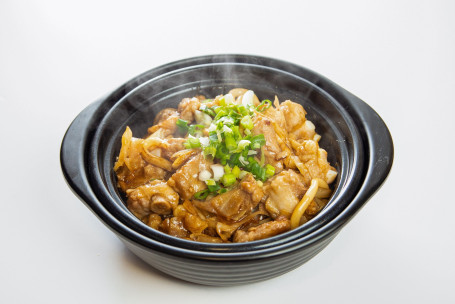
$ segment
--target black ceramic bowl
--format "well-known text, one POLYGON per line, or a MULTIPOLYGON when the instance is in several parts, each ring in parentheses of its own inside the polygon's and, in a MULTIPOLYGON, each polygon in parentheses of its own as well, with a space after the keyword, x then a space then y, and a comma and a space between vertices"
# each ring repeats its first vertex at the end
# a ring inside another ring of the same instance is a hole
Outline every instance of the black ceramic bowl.
POLYGON ((263 280, 283 274, 301 265, 322 250, 380 187, 390 171, 393 158, 393 145, 390 133, 381 118, 365 103, 347 91, 317 73, 291 63, 264 57, 240 55, 216 55, 186 59, 161 66, 136 77, 105 97, 91 104, 77 116, 68 129, 61 147, 61 163, 64 176, 73 191, 101 221, 117 235, 132 252, 157 269, 181 279, 206 285, 232 285, 263 280), (243 87, 251 89, 262 99, 272 99, 276 94, 282 101, 289 99, 302 104, 308 113, 308 118, 315 123, 318 133, 322 135, 321 146, 327 150, 330 162, 336 167, 339 173, 336 181, 334 194, 327 206, 315 218, 294 230, 267 239, 245 243, 223 244, 200 243, 176 238, 148 227, 129 212, 116 186, 115 176, 112 168, 121 144, 121 136, 126 126, 130 126, 137 138, 143 135, 157 113, 165 107, 175 107, 182 98, 201 94, 211 97, 226 93, 234 87, 243 87))

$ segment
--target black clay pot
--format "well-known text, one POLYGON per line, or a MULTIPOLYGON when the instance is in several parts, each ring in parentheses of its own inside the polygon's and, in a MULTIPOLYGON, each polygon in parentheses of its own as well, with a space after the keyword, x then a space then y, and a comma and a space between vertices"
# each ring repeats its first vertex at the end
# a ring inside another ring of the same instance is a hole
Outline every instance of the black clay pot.
POLYGON ((214 55, 187 59, 161 66, 136 77, 105 97, 91 104, 77 116, 68 129, 61 147, 61 165, 66 180, 73 191, 101 221, 117 235, 132 252, 157 269, 181 279, 206 285, 232 285, 263 280, 283 274, 301 265, 322 250, 380 187, 390 172, 393 158, 393 145, 390 133, 381 118, 365 103, 347 91, 317 73, 291 63, 264 57, 240 55, 214 55), (137 138, 143 135, 157 113, 165 107, 176 107, 182 98, 201 94, 211 97, 226 93, 235 86, 252 89, 260 99, 273 99, 276 94, 281 101, 289 99, 302 104, 322 137, 320 144, 328 153, 330 163, 336 167, 339 173, 336 181, 334 194, 327 206, 314 218, 296 229, 268 239, 246 243, 222 244, 199 243, 176 238, 148 227, 129 212, 116 186, 115 176, 112 169, 121 144, 121 135, 128 124, 137 138))

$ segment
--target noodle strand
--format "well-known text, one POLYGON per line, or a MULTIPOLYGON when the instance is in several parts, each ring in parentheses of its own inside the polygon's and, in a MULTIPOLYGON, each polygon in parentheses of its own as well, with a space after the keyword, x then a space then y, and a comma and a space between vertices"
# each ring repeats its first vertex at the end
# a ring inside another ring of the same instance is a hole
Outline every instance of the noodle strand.
POLYGON ((316 178, 311 180, 310 186, 305 194, 301 200, 296 206, 291 216, 291 229, 297 228, 299 226, 301 217, 302 217, 308 207, 315 197, 319 187, 324 188, 329 188, 326 182, 318 178, 316 178))

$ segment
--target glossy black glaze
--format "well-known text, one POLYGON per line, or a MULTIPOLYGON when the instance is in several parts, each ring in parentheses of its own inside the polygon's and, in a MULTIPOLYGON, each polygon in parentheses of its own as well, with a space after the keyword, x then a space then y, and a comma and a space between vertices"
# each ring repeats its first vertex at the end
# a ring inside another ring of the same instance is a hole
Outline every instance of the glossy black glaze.
POLYGON ((364 102, 324 77, 314 72, 287 62, 269 58, 241 55, 216 55, 186 59, 156 68, 136 77, 112 93, 89 106, 78 115, 69 128, 63 140, 61 151, 61 162, 64 175, 71 189, 98 217, 106 226, 113 230, 132 252, 157 269, 184 280, 209 285, 230 285, 258 281, 277 276, 298 267, 323 249, 384 182, 391 168, 393 157, 393 144, 389 131, 380 117, 364 102), (288 98, 303 104, 308 113, 308 118, 313 121, 322 137, 321 146, 328 151, 329 159, 339 171, 334 194, 327 207, 311 221, 292 231, 264 240, 239 244, 214 244, 200 243, 179 239, 162 233, 143 224, 128 211, 115 185, 115 178, 112 168, 120 147, 120 138, 127 124, 131 127, 135 136, 140 137, 153 120, 154 115, 164 107, 175 106, 182 98, 202 94, 214 96, 224 93, 235 87, 246 87, 251 89, 261 98, 273 99, 275 93, 282 101, 288 98))

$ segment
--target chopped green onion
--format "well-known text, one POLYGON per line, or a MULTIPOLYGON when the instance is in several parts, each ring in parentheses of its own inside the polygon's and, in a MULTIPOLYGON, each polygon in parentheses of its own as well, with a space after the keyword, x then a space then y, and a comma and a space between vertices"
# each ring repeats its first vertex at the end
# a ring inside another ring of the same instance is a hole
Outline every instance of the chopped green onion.
POLYGON ((185 143, 184 142, 184 146, 188 149, 191 149, 201 147, 201 143, 200 143, 199 139, 193 137, 189 137, 185 143))
POLYGON ((218 124, 221 128, 225 127, 232 126, 236 123, 235 122, 234 118, 233 118, 229 116, 224 116, 218 119, 219 123, 218 124))
POLYGON ((235 150, 237 148, 237 144, 234 138, 231 131, 231 133, 225 133, 225 140, 226 148, 230 151, 235 150))
POLYGON ((230 155, 229 164, 232 165, 240 165, 239 159, 240 155, 240 153, 234 153, 230 155))
POLYGON ((215 143, 219 142, 218 138, 217 133, 216 131, 213 131, 209 133, 209 139, 210 143, 215 143))
POLYGON ((230 166, 229 165, 225 165, 224 168, 225 173, 231 173, 232 170, 230 166))
POLYGON ((241 151, 241 154, 245 160, 246 159, 248 158, 248 151, 250 150, 244 149, 245 150, 241 151))
POLYGON ((214 192, 218 191, 221 187, 218 183, 213 184, 215 185, 208 185, 208 188, 209 192, 213 193, 214 192))
POLYGON ((275 174, 275 168, 268 164, 264 166, 265 160, 264 147, 266 143, 265 136, 261 134, 253 136, 252 131, 254 127, 253 118, 257 112, 263 112, 272 106, 272 101, 265 99, 255 108, 253 104, 254 92, 249 91, 244 94, 241 104, 235 104, 234 98, 230 93, 219 98, 219 105, 209 107, 206 100, 202 102, 197 112, 196 123, 191 125, 189 121, 178 119, 177 126, 180 133, 189 134, 184 146, 191 149, 202 148, 204 156, 211 156, 217 166, 224 166, 223 171, 216 179, 212 178, 206 181, 208 189, 197 194, 198 198, 205 199, 209 194, 229 192, 230 186, 234 185, 237 179, 241 179, 250 172, 258 181, 264 181, 275 174), (204 135, 202 131, 209 133, 204 135), (260 155, 258 150, 262 149, 260 155))
POLYGON ((236 141, 240 140, 242 136, 239 129, 239 126, 236 125, 231 127, 232 132, 236 141))
POLYGON ((180 132, 186 134, 189 128, 188 123, 186 120, 183 120, 179 118, 176 123, 177 126, 180 132))
POLYGON ((267 178, 273 176, 275 173, 275 167, 271 166, 273 165, 267 164, 265 167, 265 174, 267 178))
POLYGON ((216 185, 216 184, 215 180, 211 179, 209 179, 205 181, 208 186, 212 186, 216 185))
POLYGON ((241 105, 237 105, 237 109, 240 114, 245 117, 250 115, 250 112, 249 111, 245 106, 241 105))
POLYGON ((266 99, 267 100, 263 100, 256 108, 256 109, 258 112, 262 112, 266 110, 270 107, 271 107, 272 103, 270 100, 266 99))
POLYGON ((245 159, 243 155, 240 155, 239 158, 239 163, 240 163, 242 167, 247 167, 249 164, 250 163, 246 160, 245 159))
POLYGON ((218 141, 219 142, 221 143, 222 142, 222 138, 220 130, 216 130, 216 133, 218 141))
POLYGON ((259 177, 261 176, 261 172, 260 172, 262 168, 261 167, 259 164, 260 163, 254 162, 250 162, 250 170, 253 175, 257 177, 259 177))
POLYGON ((215 109, 216 115, 214 118, 214 120, 217 120, 221 118, 222 117, 227 115, 227 112, 221 107, 220 106, 218 113, 215 109))
POLYGON ((225 187, 228 187, 234 184, 236 180, 236 176, 235 175, 231 173, 226 173, 221 179, 221 181, 225 187))
POLYGON ((227 126, 228 125, 223 125, 222 130, 220 130, 224 133, 233 133, 232 129, 227 126))
POLYGON ((204 113, 212 117, 216 116, 216 115, 215 111, 211 108, 209 108, 205 105, 201 105, 200 109, 199 110, 204 113))
POLYGON ((237 149, 240 153, 240 151, 244 151, 250 144, 251 142, 248 140, 240 140, 238 143, 237 149))
POLYGON ((205 126, 200 124, 196 124, 194 125, 190 125, 188 128, 188 133, 191 135, 195 135, 196 132, 198 128, 200 129, 204 129, 205 127, 205 126))
POLYGON ((235 175, 236 178, 240 178, 239 177, 241 171, 240 169, 237 165, 233 167, 231 173, 235 175))
POLYGON ((222 188, 220 189, 219 189, 217 193, 220 194, 222 194, 228 191, 227 190, 226 188, 222 188))
POLYGON ((226 160, 230 158, 229 151, 223 143, 222 145, 220 145, 216 152, 216 153, 215 157, 219 159, 223 165, 225 165, 225 163, 223 164, 223 161, 226 162, 226 160))
POLYGON ((204 154, 205 156, 212 155, 210 156, 215 157, 216 153, 216 147, 212 146, 208 146, 204 148, 204 154))
POLYGON ((250 116, 248 115, 246 116, 245 116, 241 119, 240 123, 244 128, 249 130, 253 129, 253 122, 250 116))
POLYGON ((264 145, 265 145, 266 141, 265 138, 263 134, 258 134, 260 135, 253 136, 251 140, 251 145, 253 149, 257 149, 264 145))
POLYGON ((206 198, 208 195, 210 190, 206 189, 195 193, 194 195, 194 199, 195 198, 199 200, 202 200, 206 198))
POLYGON ((241 170, 239 176, 240 179, 242 179, 249 173, 247 171, 241 170))

